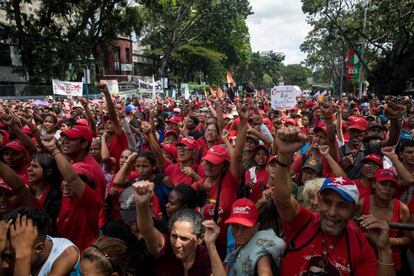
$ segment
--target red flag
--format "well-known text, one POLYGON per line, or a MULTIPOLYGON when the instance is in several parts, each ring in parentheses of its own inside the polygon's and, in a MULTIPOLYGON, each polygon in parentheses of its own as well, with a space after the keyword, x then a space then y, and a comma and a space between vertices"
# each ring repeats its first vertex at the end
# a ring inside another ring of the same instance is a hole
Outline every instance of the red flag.
POLYGON ((222 99, 224 95, 224 93, 220 87, 217 88, 217 93, 216 94, 219 99, 222 99))
POLYGON ((217 93, 216 92, 213 87, 210 86, 210 93, 215 96, 216 96, 217 93))
POLYGON ((237 86, 236 85, 236 83, 232 76, 231 72, 229 70, 227 73, 226 80, 227 78, 227 83, 231 85, 233 87, 237 86))

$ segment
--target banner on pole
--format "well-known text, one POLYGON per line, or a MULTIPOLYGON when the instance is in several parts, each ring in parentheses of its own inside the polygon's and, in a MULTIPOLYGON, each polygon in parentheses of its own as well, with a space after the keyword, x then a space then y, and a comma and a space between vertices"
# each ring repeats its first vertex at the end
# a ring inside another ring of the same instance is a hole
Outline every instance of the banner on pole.
POLYGON ((185 92, 184 93, 184 97, 186 100, 190 99, 190 95, 189 84, 187 83, 181 83, 181 91, 185 92))
POLYGON ((297 103, 297 97, 301 95, 302 93, 299 87, 295 86, 275 86, 271 91, 271 105, 272 109, 276 110, 283 109, 287 109, 285 110, 292 109, 297 103))
POLYGON ((361 52, 360 49, 354 50, 356 49, 349 49, 348 53, 347 62, 347 71, 345 77, 350 80, 351 79, 358 80, 359 78, 361 63, 358 57, 358 54, 359 56, 361 52))
POLYGON ((78 96, 82 96, 83 87, 83 83, 81 82, 71 82, 63 81, 52 79, 53 93, 55 95, 64 95, 69 97, 78 96))
POLYGON ((100 80, 101 85, 102 84, 106 84, 109 91, 112 96, 117 96, 119 94, 119 90, 118 81, 116 80, 100 80))

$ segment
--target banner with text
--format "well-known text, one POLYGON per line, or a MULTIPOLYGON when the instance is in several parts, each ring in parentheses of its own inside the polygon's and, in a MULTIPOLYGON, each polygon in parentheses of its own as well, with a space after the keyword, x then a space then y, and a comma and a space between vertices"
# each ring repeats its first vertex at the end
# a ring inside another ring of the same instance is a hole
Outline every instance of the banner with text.
POLYGON ((102 84, 106 84, 111 95, 116 96, 119 94, 119 90, 118 81, 116 80, 100 80, 101 85, 102 84))
POLYGON ((53 93, 53 94, 57 95, 74 96, 82 96, 83 87, 83 83, 81 82, 73 82, 63 81, 52 79, 53 93))
POLYGON ((295 86, 275 86, 271 91, 271 105, 272 109, 276 110, 283 109, 287 109, 285 110, 292 109, 297 103, 297 97, 301 95, 301 91, 299 87, 295 86))

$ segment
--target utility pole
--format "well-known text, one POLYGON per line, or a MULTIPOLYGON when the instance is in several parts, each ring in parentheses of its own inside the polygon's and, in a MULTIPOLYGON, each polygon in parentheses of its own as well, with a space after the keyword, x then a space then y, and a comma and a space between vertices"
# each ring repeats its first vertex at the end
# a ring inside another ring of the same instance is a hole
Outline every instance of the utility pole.
MULTIPOLYGON (((363 70, 362 61, 364 60, 365 44, 365 40, 363 37, 362 41, 361 50, 361 57, 359 69, 359 96, 361 99, 363 92, 363 70)), ((368 1, 368 0, 365 0, 364 5, 364 15, 363 28, 363 32, 365 35, 367 20, 368 1)))

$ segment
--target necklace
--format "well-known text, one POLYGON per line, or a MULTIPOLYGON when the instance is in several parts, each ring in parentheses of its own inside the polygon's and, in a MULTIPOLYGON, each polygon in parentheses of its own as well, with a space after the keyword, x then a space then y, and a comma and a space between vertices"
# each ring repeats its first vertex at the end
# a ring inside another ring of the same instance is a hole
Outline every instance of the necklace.
POLYGON ((334 250, 334 249, 336 245, 336 240, 334 240, 330 243, 329 247, 327 241, 323 236, 321 240, 322 246, 322 255, 327 262, 329 254, 329 253, 334 250))

